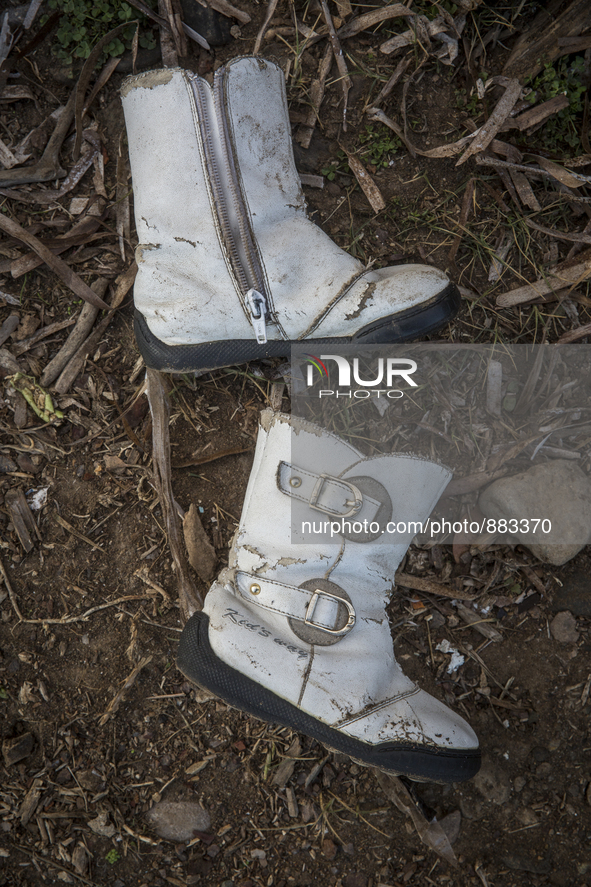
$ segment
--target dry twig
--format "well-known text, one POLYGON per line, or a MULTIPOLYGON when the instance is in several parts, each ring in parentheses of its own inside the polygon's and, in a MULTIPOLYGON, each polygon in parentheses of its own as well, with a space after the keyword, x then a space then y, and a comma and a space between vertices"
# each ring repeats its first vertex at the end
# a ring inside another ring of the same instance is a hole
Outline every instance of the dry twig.
POLYGON ((150 655, 142 658, 138 664, 129 675, 121 688, 110 702, 105 711, 99 719, 99 726, 101 727, 116 713, 128 690, 132 687, 143 668, 151 662, 153 657, 150 655))
POLYGON ((584 280, 591 277, 591 259, 567 267, 554 269, 553 273, 537 281, 501 294, 497 298, 496 303, 498 307, 511 307, 544 296, 555 293, 566 288, 572 289, 584 280))
POLYGON ((343 130, 347 131, 347 124, 346 120, 347 110, 348 94, 352 84, 348 71, 342 50, 326 0, 320 0, 322 10, 328 29, 330 40, 340 77, 343 96, 343 130))
POLYGON ((174 499, 172 487, 170 459, 169 416, 168 397, 165 388, 162 374, 148 368, 146 377, 152 420, 154 485, 160 501, 168 536, 168 540, 179 583, 179 600, 182 613, 187 620, 195 612, 202 609, 203 602, 191 578, 181 540, 181 531, 177 505, 174 499))
POLYGON ((5 215, 0 213, 0 227, 4 232, 26 244, 40 256, 43 260, 77 296, 101 309, 108 309, 106 303, 96 295, 88 285, 62 260, 43 245, 39 239, 32 235, 16 222, 5 215))
POLYGON ((296 137, 299 143, 305 148, 309 148, 318 116, 319 111, 324 95, 326 81, 332 64, 333 56, 332 49, 329 44, 326 49, 323 57, 319 64, 318 73, 316 78, 312 83, 310 89, 310 94, 311 106, 306 121, 302 126, 296 137))
POLYGON ((265 34, 277 6, 278 0, 268 0, 267 8, 264 20, 260 28, 256 38, 253 51, 253 55, 258 55, 265 34))

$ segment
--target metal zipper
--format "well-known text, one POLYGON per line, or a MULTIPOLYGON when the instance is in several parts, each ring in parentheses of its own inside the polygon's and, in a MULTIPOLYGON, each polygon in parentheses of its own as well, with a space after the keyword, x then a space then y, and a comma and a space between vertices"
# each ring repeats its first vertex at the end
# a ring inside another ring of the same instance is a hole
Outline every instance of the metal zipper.
POLYGON ((249 223, 232 151, 227 116, 225 112, 224 91, 225 70, 221 67, 215 75, 213 92, 208 84, 196 75, 189 76, 197 108, 205 161, 212 199, 224 245, 236 280, 242 295, 243 305, 250 319, 258 344, 267 343, 266 325, 269 311, 269 302, 265 287, 263 272, 249 223))

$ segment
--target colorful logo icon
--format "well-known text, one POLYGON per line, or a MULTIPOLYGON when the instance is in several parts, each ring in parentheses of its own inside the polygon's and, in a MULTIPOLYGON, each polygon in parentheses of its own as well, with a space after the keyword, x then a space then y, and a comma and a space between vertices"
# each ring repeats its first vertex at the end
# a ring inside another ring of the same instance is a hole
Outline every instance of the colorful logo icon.
POLYGON ((320 374, 321 377, 328 377, 328 371, 326 366, 320 358, 311 354, 304 354, 308 365, 307 370, 307 385, 310 386, 313 384, 313 369, 316 368, 320 374))

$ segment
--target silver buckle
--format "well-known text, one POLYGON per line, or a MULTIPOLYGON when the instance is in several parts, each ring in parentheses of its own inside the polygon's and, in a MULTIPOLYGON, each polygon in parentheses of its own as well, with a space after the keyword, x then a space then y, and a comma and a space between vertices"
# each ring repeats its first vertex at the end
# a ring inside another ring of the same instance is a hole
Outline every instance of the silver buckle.
POLYGON ((320 474, 308 503, 311 508, 327 514, 345 518, 356 515, 361 509, 363 505, 363 498, 362 494, 358 488, 349 482, 334 477, 328 474, 320 474), (321 494, 326 480, 332 480, 348 487, 353 497, 353 501, 346 500, 345 505, 350 507, 350 510, 346 512, 335 512, 318 504, 318 500, 321 494))
POLYGON ((356 622, 356 615, 352 604, 347 600, 336 596, 328 592, 316 589, 313 594, 307 607, 304 622, 305 624, 334 636, 342 636, 348 633, 354 626, 356 622), (348 620, 345 626, 341 629, 330 629, 315 623, 312 618, 319 596, 326 597, 344 605, 348 612, 348 620))

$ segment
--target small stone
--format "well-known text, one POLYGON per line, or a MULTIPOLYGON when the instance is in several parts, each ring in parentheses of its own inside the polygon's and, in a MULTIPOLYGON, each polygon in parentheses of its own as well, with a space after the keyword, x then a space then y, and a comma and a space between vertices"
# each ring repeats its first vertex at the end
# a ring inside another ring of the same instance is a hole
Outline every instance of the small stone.
POLYGON ((494 764, 489 760, 485 760, 480 770, 473 780, 475 786, 485 799, 497 805, 502 806, 507 802, 511 791, 511 786, 509 778, 505 770, 494 764))
POLYGON ((264 850, 258 848, 253 850, 252 850, 250 854, 252 858, 257 860, 261 868, 266 868, 268 864, 266 858, 266 854, 264 850))
POLYGON ((432 630, 436 630, 442 627, 447 623, 444 615, 435 610, 432 614, 432 618, 429 623, 430 629, 432 630))
POLYGON ((114 836, 116 832, 115 827, 109 823, 108 812, 101 812, 95 819, 88 822, 88 826, 93 832, 101 837, 110 838, 114 836))
POLYGON ((146 814, 146 818, 153 829, 162 839, 179 843, 192 840, 195 836, 194 832, 206 832, 210 826, 211 820, 206 810, 198 804, 193 802, 167 802, 161 801, 153 806, 150 811, 146 814))
POLYGON ((522 808, 516 812, 516 819, 524 826, 532 826, 538 823, 538 818, 534 812, 529 808, 522 808))
POLYGON ((31 733, 26 733, 11 739, 4 740, 2 746, 2 750, 6 766, 17 763, 30 755, 33 749, 34 743, 34 739, 31 733))
POLYGON ((327 859, 332 860, 335 858, 337 851, 337 847, 335 843, 329 838, 325 838, 322 843, 322 853, 327 859))
POLYGON ((550 630, 553 638, 561 643, 570 644, 576 644, 579 638, 579 634, 575 617, 568 611, 563 611, 556 615, 550 624, 550 630))
POLYGON ((342 190, 337 183, 333 181, 329 181, 326 186, 326 190, 329 195, 333 197, 338 197, 342 194, 342 190))
POLYGON ((127 468, 127 464, 119 457, 114 455, 105 455, 105 466, 106 470, 112 473, 116 474, 120 474, 127 468))
POLYGON ((486 814, 486 808, 484 803, 477 798, 465 797, 460 798, 460 807, 461 813, 464 818, 473 821, 481 820, 486 814))
POLYGON ((88 854, 85 845, 81 842, 77 844, 72 853, 72 864, 75 869, 80 875, 84 875, 88 869, 88 854))
POLYGON ((519 776, 515 778, 513 785, 514 785, 514 790, 518 793, 522 791, 526 784, 526 780, 523 776, 519 776))
POLYGON ((591 539, 591 481, 578 465, 566 460, 554 460, 536 466, 523 473, 500 479, 488 486, 479 497, 478 506, 485 516, 498 520, 502 519, 519 522, 526 518, 549 521, 551 525, 550 533, 539 532, 543 525, 537 527, 538 532, 519 533, 513 534, 541 561, 561 566, 575 556, 591 539))

